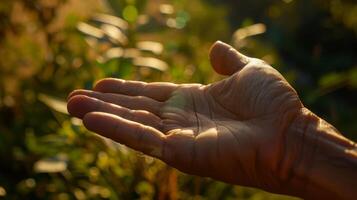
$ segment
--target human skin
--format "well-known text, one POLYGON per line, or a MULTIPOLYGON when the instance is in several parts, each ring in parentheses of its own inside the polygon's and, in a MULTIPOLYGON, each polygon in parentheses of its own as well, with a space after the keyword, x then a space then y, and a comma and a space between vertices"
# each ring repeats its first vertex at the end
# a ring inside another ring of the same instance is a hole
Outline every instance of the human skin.
POLYGON ((229 77, 208 85, 195 84, 149 83, 108 78, 98 81, 92 90, 76 90, 69 95, 68 110, 71 115, 82 119, 86 128, 131 148, 162 160, 169 165, 187 173, 212 178, 229 183, 260 188, 272 192, 291 195, 309 199, 352 199, 357 196, 357 192, 354 188, 357 184, 357 147, 355 143, 345 138, 332 126, 309 111, 301 102, 296 92, 279 72, 261 60, 244 56, 225 43, 215 42, 210 51, 210 59, 215 72, 229 77))

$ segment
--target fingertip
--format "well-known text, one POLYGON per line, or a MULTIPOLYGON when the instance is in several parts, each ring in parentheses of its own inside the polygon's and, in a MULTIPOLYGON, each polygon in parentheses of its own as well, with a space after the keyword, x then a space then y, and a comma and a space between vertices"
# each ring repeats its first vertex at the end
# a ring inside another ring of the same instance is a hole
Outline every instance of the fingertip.
POLYGON ((68 95, 67 100, 68 101, 73 97, 77 95, 85 95, 91 92, 91 91, 83 89, 77 89, 73 91, 68 95))
POLYGON ((224 61, 226 54, 226 53, 231 47, 227 44, 220 41, 216 41, 211 47, 209 54, 210 61, 212 66, 216 72, 223 75, 227 75, 229 74, 226 67, 222 65, 224 65, 224 61))
POLYGON ((100 91, 102 87, 103 83, 103 81, 104 83, 106 79, 99 79, 101 80, 97 80, 93 85, 93 90, 96 91, 100 91))
POLYGON ((74 96, 78 93, 78 91, 82 90, 81 89, 78 89, 74 90, 70 93, 69 94, 67 97, 67 101, 68 101, 74 96))
POLYGON ((71 95, 73 92, 69 95, 67 103, 67 110, 69 114, 73 116, 78 117, 76 113, 79 113, 77 112, 78 106, 76 105, 78 105, 77 101, 78 101, 77 97, 76 99, 74 95, 74 98, 73 95, 71 95))
POLYGON ((217 40, 211 47, 209 52, 210 58, 214 58, 214 56, 216 56, 220 54, 222 54, 222 49, 226 49, 231 47, 227 44, 219 40, 217 40))
POLYGON ((95 120, 94 120, 97 114, 97 112, 88 112, 90 113, 86 113, 83 117, 83 124, 87 129, 92 130, 91 126, 95 120))
POLYGON ((119 120, 117 119, 122 119, 119 117, 108 113, 98 112, 89 112, 84 115, 83 120, 83 125, 89 130, 105 137, 110 138, 116 140, 115 134, 115 130, 118 125, 119 120))
POLYGON ((243 68, 249 61, 248 57, 240 53, 231 46, 225 43, 220 41, 216 41, 212 46, 210 50, 210 54, 209 55, 212 66, 216 72, 222 75, 231 75, 243 68))
POLYGON ((107 78, 103 78, 105 79, 98 80, 94 85, 93 90, 96 91, 102 92, 111 91, 113 86, 113 82, 123 81, 121 79, 107 78))
POLYGON ((78 118, 83 118, 85 114, 96 108, 97 106, 96 102, 95 104, 95 99, 84 95, 75 95, 69 99, 67 105, 67 109, 70 115, 71 115, 78 118))
POLYGON ((86 113, 83 117, 83 124, 88 130, 99 133, 101 132, 100 130, 104 128, 99 127, 106 123, 105 119, 103 119, 103 115, 104 116, 107 114, 100 112, 88 112, 90 113, 86 113))
POLYGON ((102 121, 101 123, 100 113, 98 112, 89 112, 84 115, 82 120, 84 127, 90 131, 94 132, 100 135, 103 135, 104 137, 103 133, 104 131, 100 129, 104 129, 101 127, 100 128, 102 121))

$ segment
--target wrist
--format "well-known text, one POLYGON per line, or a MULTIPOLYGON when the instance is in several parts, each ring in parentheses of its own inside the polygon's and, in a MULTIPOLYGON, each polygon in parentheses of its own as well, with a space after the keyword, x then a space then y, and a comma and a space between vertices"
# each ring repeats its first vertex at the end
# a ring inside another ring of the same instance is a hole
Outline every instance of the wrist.
POLYGON ((283 169, 280 173, 281 180, 284 186, 282 189, 287 193, 309 199, 327 197, 344 198, 347 194, 351 194, 351 187, 353 180, 345 177, 351 175, 355 175, 352 173, 356 168, 357 164, 356 144, 345 138, 332 126, 318 117, 309 110, 304 108, 296 117, 291 124, 287 132, 286 153, 283 164, 283 169))

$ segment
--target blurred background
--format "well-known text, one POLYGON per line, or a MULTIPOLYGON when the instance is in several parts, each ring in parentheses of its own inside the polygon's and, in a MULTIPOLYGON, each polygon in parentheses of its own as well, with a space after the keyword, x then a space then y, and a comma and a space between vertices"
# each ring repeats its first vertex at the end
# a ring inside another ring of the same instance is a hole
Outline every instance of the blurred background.
POLYGON ((214 199, 292 199, 291 197, 276 195, 255 189, 229 185, 208 179, 185 175, 167 166, 161 162, 145 156, 88 132, 81 125, 81 121, 68 116, 65 101, 68 93, 77 88, 90 88, 96 80, 106 77, 112 77, 148 81, 170 81, 178 83, 195 82, 204 84, 223 79, 212 71, 208 58, 209 47, 215 40, 222 40, 232 45, 247 55, 263 59, 279 70, 296 89, 307 107, 334 125, 348 138, 357 141, 357 6, 355 0, 140 0, 6 0, 0 2, 0 199, 214 199))

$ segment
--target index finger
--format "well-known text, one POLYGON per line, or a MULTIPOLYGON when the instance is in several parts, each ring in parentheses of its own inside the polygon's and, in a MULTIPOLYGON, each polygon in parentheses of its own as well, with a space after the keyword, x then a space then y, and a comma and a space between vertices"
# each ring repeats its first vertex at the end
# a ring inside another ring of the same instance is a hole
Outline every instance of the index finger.
POLYGON ((121 79, 107 78, 103 79, 96 83, 93 90, 105 93, 115 93, 128 95, 133 96, 145 96, 154 99, 158 101, 165 101, 171 97, 172 92, 178 88, 177 84, 166 82, 155 82, 149 83, 138 81, 129 81, 121 79))

